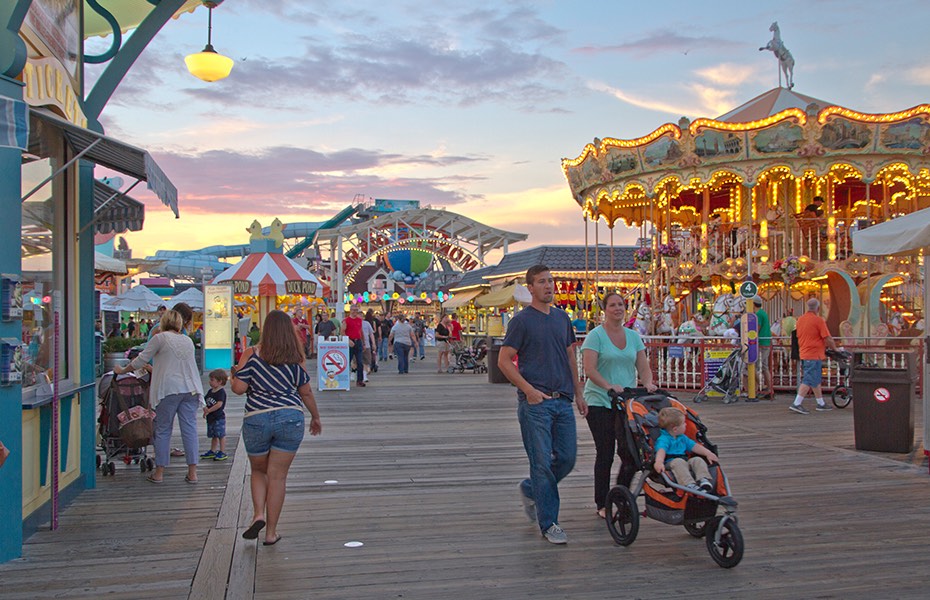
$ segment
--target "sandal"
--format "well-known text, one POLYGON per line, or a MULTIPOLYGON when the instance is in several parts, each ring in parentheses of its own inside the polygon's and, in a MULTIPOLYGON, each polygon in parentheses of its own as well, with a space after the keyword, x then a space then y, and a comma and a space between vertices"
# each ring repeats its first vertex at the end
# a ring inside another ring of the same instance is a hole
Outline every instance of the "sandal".
POLYGON ((186 453, 182 450, 178 448, 172 448, 170 452, 170 456, 173 457, 184 457, 186 453))
POLYGON ((271 546, 275 544, 282 539, 282 535, 278 534, 274 540, 269 542, 270 541, 263 541, 263 546, 271 546))
POLYGON ((248 529, 242 533, 242 537, 249 540, 257 538, 259 533, 265 526, 265 521, 261 519, 258 519, 250 525, 248 529))
POLYGON ((146 480, 147 481, 154 484, 161 484, 163 483, 163 479, 156 479, 152 476, 148 476, 147 475, 146 480))

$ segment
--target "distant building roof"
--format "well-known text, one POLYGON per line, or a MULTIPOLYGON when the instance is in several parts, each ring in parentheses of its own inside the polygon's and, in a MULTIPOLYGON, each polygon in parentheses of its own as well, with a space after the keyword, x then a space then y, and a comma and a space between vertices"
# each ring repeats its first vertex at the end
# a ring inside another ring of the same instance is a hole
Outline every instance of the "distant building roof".
MULTIPOLYGON (((583 272, 586 268, 586 251, 587 253, 587 268, 591 271, 611 271, 611 247, 604 245, 598 246, 596 250, 594 246, 567 246, 543 246, 506 254, 497 265, 487 267, 467 273, 452 289, 462 289, 486 283, 489 278, 512 275, 521 276, 532 266, 542 263, 555 272, 583 272)), ((613 251, 613 270, 618 271, 633 271, 637 269, 633 254, 637 247, 633 246, 614 246, 613 251)))

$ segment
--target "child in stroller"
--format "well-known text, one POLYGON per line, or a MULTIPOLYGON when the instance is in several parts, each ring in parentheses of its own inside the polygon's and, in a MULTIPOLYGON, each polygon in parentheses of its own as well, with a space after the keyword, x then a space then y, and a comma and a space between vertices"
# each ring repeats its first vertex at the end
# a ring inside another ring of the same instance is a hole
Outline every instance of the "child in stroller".
POLYGON ((627 388, 621 393, 609 392, 615 416, 618 444, 626 446, 624 454, 632 458, 636 471, 629 488, 618 484, 609 491, 606 503, 606 519, 609 532, 618 545, 628 546, 634 542, 639 530, 640 511, 637 502, 640 495, 644 497, 645 509, 644 516, 672 525, 683 525, 688 533, 697 538, 704 537, 709 554, 720 567, 729 568, 736 566, 742 559, 745 546, 736 518, 737 501, 730 496, 729 482, 717 461, 707 467, 709 490, 686 486, 670 477, 668 472, 656 468, 658 453, 656 443, 661 433, 659 418, 660 410, 670 407, 684 416, 684 435, 696 441, 716 459, 716 446, 708 440, 706 427, 695 412, 664 391, 649 393, 643 388, 627 388), (718 509, 722 509, 724 515, 718 515, 718 509))
POLYGON ((455 360, 455 364, 448 367, 448 373, 464 373, 467 369, 475 373, 487 373, 487 367, 483 362, 488 353, 487 342, 484 338, 477 338, 473 345, 469 347, 460 342, 452 342, 452 352, 455 360))
POLYGON ((686 435, 686 415, 675 407, 665 407, 658 412, 658 424, 661 431, 655 444, 656 454, 654 468, 656 473, 661 474, 668 468, 678 483, 692 489, 700 489, 706 492, 711 492, 715 489, 706 463, 717 463, 717 455, 686 435), (685 457, 690 451, 694 456, 685 461, 685 457), (699 457, 705 457, 706 461, 699 457))

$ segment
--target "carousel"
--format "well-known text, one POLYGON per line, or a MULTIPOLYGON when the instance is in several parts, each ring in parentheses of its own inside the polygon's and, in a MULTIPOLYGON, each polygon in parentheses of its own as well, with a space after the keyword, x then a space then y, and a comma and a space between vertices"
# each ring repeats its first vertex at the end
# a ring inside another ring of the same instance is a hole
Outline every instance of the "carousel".
POLYGON ((714 119, 704 118, 667 123, 638 139, 603 138, 586 145, 578 157, 562 159, 563 171, 588 227, 605 224, 611 233, 617 223, 641 230, 637 259, 645 287, 667 318, 652 319, 649 333, 656 333, 657 322, 664 322, 663 334, 697 317, 706 333, 719 334, 743 308, 735 292, 741 281, 754 279, 774 321, 790 310, 799 310, 803 299, 816 295, 829 307, 827 322, 834 335, 851 338, 915 335, 923 328, 919 268, 922 257, 865 257, 853 252, 853 232, 930 206, 930 104, 890 113, 867 114, 779 86, 714 119))

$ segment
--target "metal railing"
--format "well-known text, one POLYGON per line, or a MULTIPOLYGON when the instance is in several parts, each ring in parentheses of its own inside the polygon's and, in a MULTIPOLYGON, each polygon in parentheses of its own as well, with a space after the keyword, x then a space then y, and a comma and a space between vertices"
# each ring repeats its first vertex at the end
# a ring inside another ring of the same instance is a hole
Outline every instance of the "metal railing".
MULTIPOLYGON (((706 386, 714 371, 714 366, 739 348, 732 338, 701 338, 682 344, 675 338, 663 336, 647 336, 643 338, 652 369, 655 385, 666 390, 698 392, 706 386)), ((906 364, 905 354, 917 351, 917 365, 922 364, 924 349, 919 338, 857 338, 843 340, 846 350, 865 351, 864 360, 880 368, 904 368, 906 364), (873 347, 876 351, 873 355, 866 351, 873 347), (888 352, 899 348, 900 352, 888 352)), ((799 382, 799 363, 791 359, 790 339, 786 338, 773 338, 769 362, 775 392, 789 392, 797 389, 799 382)), ((841 382, 838 363, 828 358, 824 361, 823 388, 827 393, 841 382)), ((580 343, 575 347, 579 375, 584 381, 584 373, 580 343)), ((919 394, 922 389, 922 370, 919 371, 917 389, 919 394)))

